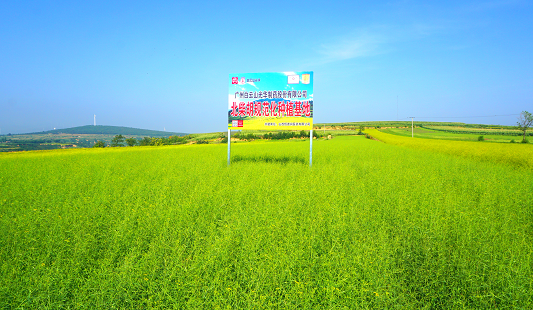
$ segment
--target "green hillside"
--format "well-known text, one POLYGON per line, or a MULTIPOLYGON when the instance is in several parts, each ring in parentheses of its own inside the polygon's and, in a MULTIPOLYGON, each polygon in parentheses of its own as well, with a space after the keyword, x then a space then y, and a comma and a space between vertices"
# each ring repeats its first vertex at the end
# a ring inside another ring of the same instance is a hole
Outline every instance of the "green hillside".
POLYGON ((140 136, 165 137, 174 135, 183 136, 188 134, 186 133, 182 133, 162 131, 151 130, 134 128, 129 127, 97 125, 98 126, 87 125, 83 126, 69 128, 52 130, 43 132, 33 133, 31 134, 95 134, 114 135, 123 134, 121 135, 140 136))

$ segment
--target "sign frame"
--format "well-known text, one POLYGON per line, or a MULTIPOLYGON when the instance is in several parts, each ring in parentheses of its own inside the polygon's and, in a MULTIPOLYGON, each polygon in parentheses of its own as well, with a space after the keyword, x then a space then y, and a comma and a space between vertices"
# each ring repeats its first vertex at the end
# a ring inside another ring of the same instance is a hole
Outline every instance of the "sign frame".
POLYGON ((229 74, 228 115, 228 166, 230 165, 231 151, 231 130, 265 130, 269 131, 286 130, 310 130, 310 150, 309 165, 312 166, 313 115, 314 95, 313 91, 314 75, 313 71, 300 71, 296 72, 243 73, 229 74))

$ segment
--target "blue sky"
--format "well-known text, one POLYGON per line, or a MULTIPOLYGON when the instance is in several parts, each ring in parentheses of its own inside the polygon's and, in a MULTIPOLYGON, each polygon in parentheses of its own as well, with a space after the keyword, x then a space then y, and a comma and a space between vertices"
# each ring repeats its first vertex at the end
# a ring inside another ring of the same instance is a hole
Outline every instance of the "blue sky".
POLYGON ((314 71, 314 123, 393 120, 416 116, 415 120, 452 121, 514 125, 521 110, 533 110, 533 5, 530 1, 323 1, 180 1, 158 2, 120 1, 0 1, 0 134, 33 132, 93 124, 94 113, 99 124, 181 132, 204 132, 225 131, 227 122, 228 77, 230 73, 303 71, 314 71))

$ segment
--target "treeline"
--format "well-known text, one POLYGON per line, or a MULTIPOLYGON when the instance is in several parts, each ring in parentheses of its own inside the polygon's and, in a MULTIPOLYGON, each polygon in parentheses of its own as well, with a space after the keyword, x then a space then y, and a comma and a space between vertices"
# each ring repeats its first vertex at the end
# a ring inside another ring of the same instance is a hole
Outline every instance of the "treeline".
POLYGON ((515 130, 517 129, 516 126, 498 125, 494 125, 476 124, 465 124, 461 127, 472 128, 493 129, 500 129, 515 130))
MULTIPOLYGON (((324 128, 322 126, 339 128, 347 130, 351 129, 353 130, 359 128, 359 126, 363 126, 369 128, 379 129, 383 127, 395 127, 393 128, 411 127, 412 123, 410 119, 409 121, 380 121, 358 122, 334 123, 314 123, 314 129, 317 130, 324 128)), ((472 128, 495 129, 516 129, 516 126, 495 125, 473 124, 469 124, 457 122, 441 122, 419 121, 414 120, 414 125, 418 127, 423 126, 442 126, 459 127, 472 128)))
MULTIPOLYGON (((190 143, 203 144, 209 144, 208 140, 204 138, 195 138, 194 135, 161 137, 144 137, 141 139, 133 138, 126 138, 122 135, 116 135, 108 145, 105 141, 96 141, 93 147, 97 148, 110 147, 120 147, 127 146, 131 147, 136 146, 152 146, 175 145, 190 143)), ((309 138, 309 132, 303 130, 299 132, 287 131, 271 132, 263 134, 246 133, 240 132, 232 134, 232 138, 236 139, 249 141, 258 139, 275 140, 284 140, 298 138, 309 138)), ((217 141, 221 143, 227 143, 227 136, 221 132, 220 135, 213 137, 217 141)), ((313 137, 318 138, 322 137, 315 131, 313 131, 313 137)))
MULTIPOLYGON (((355 130, 362 126, 366 128, 370 128, 377 129, 384 127, 411 127, 411 120, 407 121, 379 121, 357 122, 335 123, 315 123, 313 127, 316 130, 322 129, 324 126, 329 127, 339 128, 349 130, 355 130)), ((413 123, 417 126, 423 125, 454 126, 464 126, 464 123, 452 122, 428 122, 416 121, 413 123)))
MULTIPOLYGON (((122 134, 117 135, 111 140, 110 147, 114 147, 131 146, 129 147, 138 146, 151 146, 174 145, 183 144, 187 143, 190 138, 189 136, 185 136, 153 137, 143 137, 142 139, 130 138, 125 138, 122 134)), ((93 147, 98 148, 106 147, 107 146, 106 142, 100 140, 95 143, 93 147)))
POLYGON ((9 143, 4 145, 0 145, 0 152, 26 151, 43 150, 47 150, 58 149, 62 147, 62 145, 56 144, 49 144, 27 143, 21 144, 17 143, 9 143))
POLYGON ((0 138, 0 142, 13 142, 21 144, 31 144, 50 143, 61 143, 61 140, 59 139, 7 139, 4 137, 5 138, 0 138))
MULTIPOLYGON (((504 130, 498 131, 494 130, 486 131, 478 130, 474 131, 462 130, 447 129, 428 127, 424 126, 420 126, 420 127, 425 129, 444 132, 456 134, 465 134, 488 135, 492 135, 515 136, 521 136, 524 134, 523 133, 515 131, 504 130)), ((526 133, 526 136, 533 136, 533 132, 528 132, 530 133, 526 133)), ((488 127, 480 127, 482 128, 486 128, 487 129, 492 128, 487 126, 488 127)), ((498 130, 502 127, 497 127, 498 130)), ((477 127, 470 127, 473 128, 479 128, 477 127)), ((517 128, 512 128, 515 129, 517 128)))
POLYGON ((75 147, 91 147, 91 142, 87 141, 78 141, 75 139, 32 139, 23 139, 13 138, 9 136, 7 137, 9 138, 3 137, 0 138, 0 152, 13 151, 22 151, 45 150, 49 150, 62 148, 75 147))

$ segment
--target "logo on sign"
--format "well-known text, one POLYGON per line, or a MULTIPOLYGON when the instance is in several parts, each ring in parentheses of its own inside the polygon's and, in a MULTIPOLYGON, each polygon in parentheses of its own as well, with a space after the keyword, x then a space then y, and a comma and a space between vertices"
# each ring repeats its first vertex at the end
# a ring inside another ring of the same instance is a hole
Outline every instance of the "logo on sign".
POLYGON ((310 74, 302 74, 302 83, 305 84, 309 84, 310 82, 310 74))
POLYGON ((232 123, 232 127, 243 127, 243 120, 233 120, 232 123))
POLYGON ((238 84, 238 77, 232 77, 232 84, 238 84))
POLYGON ((245 84, 246 82, 244 77, 243 76, 240 80, 240 84, 245 84))
POLYGON ((299 75, 289 75, 288 78, 288 84, 299 84, 299 75))

